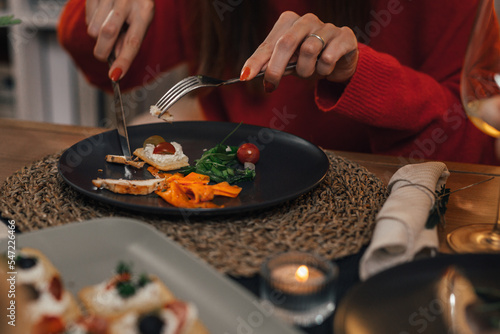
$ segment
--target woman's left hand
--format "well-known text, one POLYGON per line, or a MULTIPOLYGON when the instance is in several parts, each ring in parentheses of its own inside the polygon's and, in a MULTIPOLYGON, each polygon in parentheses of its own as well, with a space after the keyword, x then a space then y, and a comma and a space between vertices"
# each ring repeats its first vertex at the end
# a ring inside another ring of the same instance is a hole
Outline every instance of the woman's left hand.
POLYGON ((324 23, 316 16, 312 14, 301 16, 289 11, 282 14, 264 41, 246 62, 241 73, 241 80, 251 80, 260 70, 265 70, 264 81, 265 90, 270 93, 277 87, 288 63, 296 61, 296 73, 299 77, 308 78, 315 75, 336 82, 344 82, 349 80, 356 70, 358 59, 358 46, 356 37, 353 31, 346 27, 338 27, 330 23, 324 23))

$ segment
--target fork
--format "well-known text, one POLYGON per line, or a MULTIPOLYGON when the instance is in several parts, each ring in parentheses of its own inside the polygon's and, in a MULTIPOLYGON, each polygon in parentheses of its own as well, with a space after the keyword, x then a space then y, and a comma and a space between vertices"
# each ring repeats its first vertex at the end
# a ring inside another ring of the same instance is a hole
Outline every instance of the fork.
MULTIPOLYGON (((236 83, 242 81, 238 78, 235 78, 227 80, 223 80, 201 75, 187 77, 180 81, 167 91, 159 101, 158 101, 155 106, 162 111, 158 115, 158 119, 174 104, 184 96, 194 90, 205 87, 216 87, 236 83)), ((297 63, 290 63, 285 69, 285 71, 295 69, 297 63)), ((254 77, 256 78, 262 76, 265 71, 261 71, 254 77)))

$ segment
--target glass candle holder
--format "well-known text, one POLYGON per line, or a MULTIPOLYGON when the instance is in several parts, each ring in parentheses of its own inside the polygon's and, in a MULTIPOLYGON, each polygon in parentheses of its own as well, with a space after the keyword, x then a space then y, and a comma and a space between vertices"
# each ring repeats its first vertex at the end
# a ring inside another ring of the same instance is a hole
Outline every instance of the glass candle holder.
POLYGON ((274 313, 288 323, 303 327, 308 327, 321 324, 335 310, 336 283, 338 275, 338 267, 331 262, 317 255, 301 252, 286 252, 271 257, 264 262, 261 268, 260 294, 262 299, 271 303, 274 313))

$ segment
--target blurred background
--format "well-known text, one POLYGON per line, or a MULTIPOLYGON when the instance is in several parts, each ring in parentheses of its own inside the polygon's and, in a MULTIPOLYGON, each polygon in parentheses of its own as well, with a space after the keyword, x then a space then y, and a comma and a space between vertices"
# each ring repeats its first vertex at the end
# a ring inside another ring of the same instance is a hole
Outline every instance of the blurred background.
MULTIPOLYGON (((0 118, 13 118, 63 124, 110 127, 108 120, 113 110, 113 97, 89 85, 75 67, 70 58, 58 44, 56 31, 59 15, 67 0, 0 0, 0 16, 12 15, 22 20, 21 24, 9 27, 0 27, 0 118)), ((129 125, 154 122, 158 120, 149 115, 149 107, 153 104, 176 82, 185 76, 185 68, 179 68, 157 79, 150 87, 144 87, 123 95, 129 125)), ((195 99, 189 97, 181 100, 171 111, 176 121, 201 119, 199 107, 195 99)))

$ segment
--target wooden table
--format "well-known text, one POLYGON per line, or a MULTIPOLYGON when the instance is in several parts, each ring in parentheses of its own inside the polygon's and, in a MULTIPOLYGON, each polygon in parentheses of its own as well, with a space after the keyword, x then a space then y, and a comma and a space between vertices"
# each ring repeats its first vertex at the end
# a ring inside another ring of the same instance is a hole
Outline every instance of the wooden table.
MULTIPOLYGON (((0 119, 0 185, 4 182, 7 177, 24 166, 45 156, 67 148, 83 139, 101 132, 107 129, 41 123, 7 119, 0 119)), ((452 191, 495 176, 494 180, 451 194, 446 215, 446 227, 439 232, 440 242, 440 251, 446 253, 452 252, 445 241, 447 233, 460 226, 472 223, 487 223, 494 224, 500 187, 500 167, 494 166, 447 162, 447 166, 451 172, 447 185, 452 191)), ((394 172, 403 165, 414 162, 397 157, 345 152, 335 152, 364 166, 387 183, 394 172)))

